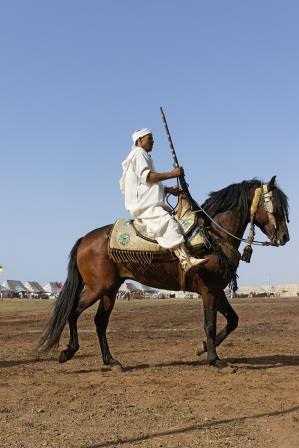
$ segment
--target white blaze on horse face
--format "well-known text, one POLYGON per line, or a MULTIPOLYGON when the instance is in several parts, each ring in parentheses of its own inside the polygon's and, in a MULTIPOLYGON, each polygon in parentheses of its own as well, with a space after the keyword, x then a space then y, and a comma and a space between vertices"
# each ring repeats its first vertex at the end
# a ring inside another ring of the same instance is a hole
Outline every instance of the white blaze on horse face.
MULTIPOLYGON (((264 208, 267 213, 268 217, 268 221, 273 227, 276 233, 277 227, 277 223, 274 214, 274 207, 272 197, 272 191, 268 191, 268 185, 264 184, 262 188, 263 188, 263 192, 262 196, 263 204, 264 208)), ((276 241, 277 245, 280 245, 280 241, 277 237, 276 241)))
POLYGON ((268 189, 267 184, 264 184, 263 187, 263 197, 265 210, 269 213, 273 214, 274 210, 272 199, 272 191, 268 192, 268 189))

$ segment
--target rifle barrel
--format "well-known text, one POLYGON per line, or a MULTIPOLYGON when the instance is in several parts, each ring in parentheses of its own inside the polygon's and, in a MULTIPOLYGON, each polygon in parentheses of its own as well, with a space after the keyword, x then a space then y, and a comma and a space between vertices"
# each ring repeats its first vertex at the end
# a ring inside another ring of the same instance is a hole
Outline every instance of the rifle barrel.
MULTIPOLYGON (((199 210, 199 206, 195 200, 192 197, 189 191, 188 185, 187 183, 184 175, 180 176, 179 177, 179 181, 181 185, 183 191, 185 195, 188 199, 190 203, 191 207, 191 210, 194 211, 199 210)), ((165 115, 162 107, 160 107, 160 109, 163 121, 168 139, 173 159, 174 163, 174 167, 178 167, 179 165, 175 150, 169 130, 165 115)))
POLYGON ((169 143, 172 155, 174 162, 174 167, 178 167, 179 165, 174 146, 172 140, 169 130, 165 115, 162 107, 160 107, 162 118, 165 128, 169 143))

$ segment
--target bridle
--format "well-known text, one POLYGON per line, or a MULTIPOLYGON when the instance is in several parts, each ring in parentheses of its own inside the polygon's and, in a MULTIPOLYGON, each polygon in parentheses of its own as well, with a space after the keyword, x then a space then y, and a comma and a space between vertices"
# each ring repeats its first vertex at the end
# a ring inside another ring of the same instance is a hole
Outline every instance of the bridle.
POLYGON ((277 224, 276 219, 274 215, 274 207, 272 197, 272 191, 268 190, 268 184, 264 184, 256 188, 254 194, 250 209, 250 226, 249 237, 247 238, 246 242, 248 242, 248 238, 251 244, 260 244, 265 245, 265 243, 254 241, 254 237, 255 233, 254 228, 254 222, 255 216, 259 206, 263 206, 267 214, 269 223, 273 226, 274 230, 272 237, 270 236, 271 242, 266 242, 266 245, 273 245, 273 240, 277 241, 277 224))
POLYGON ((243 261, 250 262, 252 251, 252 245, 256 245, 269 246, 277 244, 277 224, 276 219, 274 215, 274 208, 272 196, 272 191, 268 191, 268 184, 262 184, 261 186, 256 188, 254 194, 251 204, 250 209, 250 225, 249 234, 246 239, 238 237, 230 232, 224 228, 219 224, 201 207, 193 213, 198 213, 203 212, 209 219, 215 225, 227 234, 232 237, 242 242, 246 243, 243 254, 241 258, 243 261), (255 233, 254 222, 255 216, 258 209, 262 205, 267 213, 269 223, 273 225, 274 230, 273 237, 271 237, 271 241, 267 241, 263 242, 254 240, 255 233))

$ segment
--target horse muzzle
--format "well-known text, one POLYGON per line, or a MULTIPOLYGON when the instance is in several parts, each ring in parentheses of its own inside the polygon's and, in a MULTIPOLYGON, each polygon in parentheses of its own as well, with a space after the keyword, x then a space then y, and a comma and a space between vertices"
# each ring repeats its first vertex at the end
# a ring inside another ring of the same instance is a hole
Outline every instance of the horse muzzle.
POLYGON ((270 239, 272 247, 273 246, 283 246, 290 240, 288 232, 284 232, 280 233, 276 231, 273 234, 270 239))

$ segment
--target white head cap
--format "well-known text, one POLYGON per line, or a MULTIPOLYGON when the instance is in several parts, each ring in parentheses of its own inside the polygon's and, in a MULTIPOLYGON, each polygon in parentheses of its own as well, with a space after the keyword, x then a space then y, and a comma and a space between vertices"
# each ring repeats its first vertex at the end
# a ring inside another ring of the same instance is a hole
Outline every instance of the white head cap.
POLYGON ((136 142, 139 138, 146 136, 144 135, 152 134, 152 131, 150 129, 146 128, 136 130, 132 135, 133 142, 134 146, 136 142))

